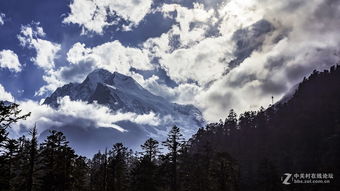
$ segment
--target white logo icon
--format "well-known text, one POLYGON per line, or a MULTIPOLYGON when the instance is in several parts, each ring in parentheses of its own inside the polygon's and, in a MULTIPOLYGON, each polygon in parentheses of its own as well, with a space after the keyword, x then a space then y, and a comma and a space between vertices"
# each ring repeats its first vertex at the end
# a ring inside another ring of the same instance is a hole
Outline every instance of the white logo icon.
POLYGON ((292 175, 293 174, 288 173, 285 173, 284 176, 286 176, 283 181, 282 183, 286 185, 292 184, 288 181, 291 179, 292 175))

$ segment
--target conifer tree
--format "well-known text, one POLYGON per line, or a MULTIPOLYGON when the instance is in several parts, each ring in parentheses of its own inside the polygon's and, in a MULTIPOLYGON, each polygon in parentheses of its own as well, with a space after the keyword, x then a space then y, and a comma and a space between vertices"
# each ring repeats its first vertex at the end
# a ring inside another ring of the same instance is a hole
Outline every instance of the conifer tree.
POLYGON ((156 157, 159 152, 158 146, 159 142, 155 140, 151 138, 150 138, 142 145, 141 146, 142 150, 143 150, 141 158, 135 162, 131 171, 131 190, 136 191, 156 191, 158 190, 159 178, 157 175, 157 170, 156 157))
POLYGON ((66 190, 71 189, 71 176, 72 168, 74 160, 76 157, 74 150, 69 146, 65 136, 60 132, 54 131, 56 130, 51 130, 49 135, 45 141, 41 145, 41 153, 42 161, 43 166, 41 170, 42 174, 42 190, 50 190, 54 191, 61 190, 66 190))
POLYGON ((19 105, 14 103, 6 103, 2 101, 0 101, 0 147, 2 147, 4 143, 5 140, 6 142, 8 131, 7 133, 7 128, 9 128, 12 123, 15 123, 19 121, 19 120, 23 120, 30 116, 30 113, 29 113, 22 115, 20 114, 21 112, 20 108, 19 110, 19 105))
POLYGON ((159 147, 158 149, 159 143, 158 141, 153 139, 154 138, 150 138, 142 145, 141 146, 141 147, 144 152, 142 153, 144 157, 146 157, 149 161, 150 159, 150 162, 156 159, 157 155, 159 152, 159 147))
POLYGON ((30 131, 31 138, 29 146, 29 167, 28 174, 27 179, 28 177, 27 187, 27 191, 32 191, 34 184, 35 177, 34 176, 36 170, 36 166, 38 151, 37 129, 35 125, 30 131))
POLYGON ((168 135, 168 136, 167 140, 163 142, 163 145, 167 147, 170 153, 169 152, 169 157, 171 165, 171 173, 170 182, 171 191, 177 191, 177 178, 178 180, 177 173, 178 161, 177 161, 180 149, 181 149, 181 147, 184 143, 183 136, 180 132, 180 130, 177 126, 173 126, 168 135))

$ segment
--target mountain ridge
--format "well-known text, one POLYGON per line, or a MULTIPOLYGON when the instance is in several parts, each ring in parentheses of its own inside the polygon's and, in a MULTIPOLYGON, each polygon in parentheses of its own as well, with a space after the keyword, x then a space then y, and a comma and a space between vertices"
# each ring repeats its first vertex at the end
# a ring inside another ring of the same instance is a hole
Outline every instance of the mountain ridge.
POLYGON ((80 124, 65 124, 61 127, 56 127, 51 129, 61 130, 71 139, 70 143, 77 148, 81 148, 81 153, 94 153, 92 150, 88 152, 86 147, 97 148, 104 148, 116 142, 122 142, 132 148, 138 148, 144 139, 148 137, 159 138, 159 140, 163 140, 169 128, 175 125, 181 127, 184 136, 188 138, 194 134, 199 128, 204 126, 205 122, 199 109, 191 105, 182 105, 170 102, 164 98, 153 94, 146 90, 131 77, 116 72, 112 73, 103 69, 97 69, 89 74, 82 83, 70 83, 58 88, 50 96, 46 98, 43 104, 48 105, 56 109, 59 107, 59 99, 68 96, 71 101, 81 101, 89 104, 94 103, 105 106, 111 110, 113 114, 118 113, 134 113, 138 115, 142 115, 154 113, 160 120, 159 125, 152 125, 140 124, 127 120, 117 122, 113 124, 121 127, 127 132, 119 132, 113 129, 102 127, 91 127, 84 131, 84 127, 80 124), (79 133, 88 138, 85 140, 79 138, 79 133))
POLYGON ((46 98, 43 104, 49 105, 53 107, 58 107, 58 103, 57 101, 59 97, 69 96, 71 100, 79 100, 91 103, 97 101, 97 103, 107 106, 114 111, 120 110, 123 112, 134 112, 138 114, 145 114, 151 112, 158 113, 164 116, 168 114, 173 115, 177 112, 188 115, 191 111, 196 115, 197 123, 204 123, 201 112, 197 108, 192 105, 182 105, 174 103, 171 103, 162 97, 153 94, 146 90, 131 77, 121 74, 117 72, 111 73, 109 71, 102 69, 97 69, 90 73, 82 83, 70 83, 58 88, 52 95, 46 98))

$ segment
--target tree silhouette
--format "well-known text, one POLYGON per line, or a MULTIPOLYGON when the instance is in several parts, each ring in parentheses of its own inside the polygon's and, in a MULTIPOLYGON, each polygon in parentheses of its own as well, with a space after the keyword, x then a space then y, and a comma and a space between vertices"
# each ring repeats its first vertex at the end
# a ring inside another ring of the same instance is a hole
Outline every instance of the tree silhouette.
POLYGON ((32 113, 23 114, 25 115, 20 115, 20 114, 22 110, 19 109, 19 105, 14 103, 9 103, 2 101, 0 101, 0 148, 2 147, 7 138, 8 133, 6 132, 7 128, 9 128, 12 123, 15 123, 19 121, 19 120, 23 120, 27 118, 32 113))
POLYGON ((142 145, 141 146, 141 147, 144 152, 142 153, 144 157, 150 161, 150 162, 156 159, 157 155, 159 152, 159 147, 158 149, 159 144, 160 143, 152 138, 150 138, 142 145))
POLYGON ((167 140, 163 142, 163 145, 167 147, 170 152, 169 154, 171 166, 171 178, 170 176, 171 182, 171 190, 173 191, 177 191, 177 170, 178 162, 177 160, 181 146, 184 144, 183 136, 180 132, 180 130, 177 126, 173 126, 168 135, 168 136, 167 140))
POLYGON ((42 173, 41 182, 42 182, 41 189, 44 190, 67 190, 72 188, 72 171, 74 159, 77 157, 73 149, 69 147, 68 142, 62 132, 58 132, 54 130, 50 130, 50 134, 47 138, 41 145, 40 151, 41 157, 42 167, 40 172, 42 173))
POLYGON ((158 146, 159 142, 151 138, 144 143, 141 147, 144 152, 142 152, 142 157, 138 160, 136 160, 131 171, 131 176, 132 174, 131 181, 131 190, 136 191, 155 191, 159 190, 159 181, 160 181, 158 176, 157 171, 156 157, 159 152, 158 146))
POLYGON ((29 146, 29 165, 28 180, 27 191, 32 191, 32 190, 34 183, 34 175, 36 170, 36 166, 38 151, 37 129, 35 125, 31 130, 30 132, 31 138, 29 146))

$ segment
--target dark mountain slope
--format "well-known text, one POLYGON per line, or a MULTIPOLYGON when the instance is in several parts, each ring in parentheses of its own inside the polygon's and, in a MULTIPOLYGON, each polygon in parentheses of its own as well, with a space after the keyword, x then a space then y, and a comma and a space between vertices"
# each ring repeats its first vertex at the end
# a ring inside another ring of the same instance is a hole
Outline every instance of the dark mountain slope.
POLYGON ((265 110, 261 109, 256 112, 246 112, 242 114, 237 118, 235 113, 231 112, 224 122, 206 125, 207 127, 199 130, 197 134, 191 139, 192 153, 196 149, 208 144, 220 151, 227 151, 240 163, 241 186, 241 190, 339 190, 340 164, 340 66, 334 66, 329 71, 319 72, 315 71, 309 77, 304 79, 293 96, 287 102, 274 105, 265 110), (292 184, 287 186, 282 184, 281 176, 285 173, 303 173, 307 174, 320 173, 332 173, 335 178, 329 179, 332 184, 292 184))

